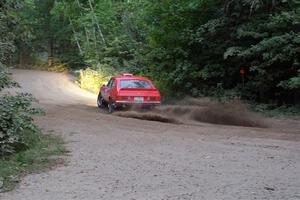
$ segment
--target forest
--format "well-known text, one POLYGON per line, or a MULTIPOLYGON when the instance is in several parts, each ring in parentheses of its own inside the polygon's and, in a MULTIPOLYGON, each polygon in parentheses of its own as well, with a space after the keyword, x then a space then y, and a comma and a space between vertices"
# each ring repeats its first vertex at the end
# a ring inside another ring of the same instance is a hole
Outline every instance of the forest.
POLYGON ((209 96, 224 100, 239 97, 251 102, 270 104, 278 106, 300 104, 300 3, 296 0, 166 0, 158 1, 146 0, 1 0, 0 7, 0 40, 1 48, 0 53, 1 65, 16 66, 23 68, 37 67, 57 71, 67 69, 72 71, 81 70, 81 82, 83 87, 95 91, 111 75, 122 72, 129 72, 150 77, 162 93, 165 98, 188 96, 198 97, 209 96))

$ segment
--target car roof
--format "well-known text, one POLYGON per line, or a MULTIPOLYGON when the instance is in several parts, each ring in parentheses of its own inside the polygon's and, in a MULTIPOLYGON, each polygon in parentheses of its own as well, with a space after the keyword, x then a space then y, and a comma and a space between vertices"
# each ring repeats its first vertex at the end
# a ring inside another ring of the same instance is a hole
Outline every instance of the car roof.
POLYGON ((122 74, 117 76, 111 77, 119 80, 137 80, 135 79, 141 80, 145 80, 149 81, 150 80, 146 77, 139 76, 135 76, 131 74, 122 74))

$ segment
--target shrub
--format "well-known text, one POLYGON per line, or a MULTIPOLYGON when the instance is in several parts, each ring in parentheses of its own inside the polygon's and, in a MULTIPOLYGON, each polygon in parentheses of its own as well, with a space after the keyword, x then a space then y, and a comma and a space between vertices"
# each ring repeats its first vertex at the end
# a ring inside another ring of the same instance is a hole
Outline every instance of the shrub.
POLYGON ((66 66, 67 65, 56 63, 50 67, 47 68, 47 71, 60 73, 65 72, 69 71, 68 70, 66 66))
POLYGON ((4 69, 5 68, 1 66, 1 62, 0 64, 0 91, 5 88, 8 87, 18 86, 16 85, 18 84, 14 82, 10 79, 8 71, 4 69))
MULTIPOLYGON (((33 131, 34 133, 37 129, 33 122, 32 115, 40 112, 39 110, 31 107, 31 103, 34 98, 29 94, 20 93, 15 95, 5 94, 0 94, 0 157, 9 154, 16 152, 27 147, 27 145, 24 139, 25 137, 25 130, 33 131)), ((11 87, 16 85, 16 83, 12 82, 9 77, 9 73, 2 67, 0 67, 0 90, 6 87, 11 87)))
POLYGON ((80 71, 79 80, 79 86, 84 89, 86 89, 96 94, 97 93, 99 92, 99 87, 108 82, 111 77, 112 76, 116 73, 113 69, 113 68, 106 65, 98 65, 96 70, 94 70, 89 68, 80 71))
POLYGON ((40 111, 31 107, 32 97, 30 94, 18 94, 14 96, 8 95, 0 95, 0 156, 7 155, 26 148, 27 144, 24 141, 24 136, 25 130, 29 130, 34 132, 38 130, 37 129, 33 122, 32 115, 40 111))
POLYGON ((22 65, 16 66, 21 69, 26 69, 41 70, 46 71, 59 73, 68 72, 68 69, 66 65, 58 62, 59 63, 54 63, 53 65, 49 66, 48 67, 48 63, 38 63, 34 65, 23 65, 21 66, 22 65))

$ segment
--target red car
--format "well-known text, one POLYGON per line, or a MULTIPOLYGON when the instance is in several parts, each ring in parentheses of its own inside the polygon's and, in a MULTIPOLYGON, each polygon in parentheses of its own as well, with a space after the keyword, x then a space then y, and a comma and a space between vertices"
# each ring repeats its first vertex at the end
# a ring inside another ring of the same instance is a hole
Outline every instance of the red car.
POLYGON ((159 92, 148 78, 135 76, 131 74, 121 74, 123 75, 113 77, 110 79, 107 85, 103 85, 100 89, 97 101, 98 108, 104 108, 108 105, 109 112, 112 113, 116 108, 121 107, 126 107, 136 105, 143 107, 154 107, 160 104, 161 97, 159 92))

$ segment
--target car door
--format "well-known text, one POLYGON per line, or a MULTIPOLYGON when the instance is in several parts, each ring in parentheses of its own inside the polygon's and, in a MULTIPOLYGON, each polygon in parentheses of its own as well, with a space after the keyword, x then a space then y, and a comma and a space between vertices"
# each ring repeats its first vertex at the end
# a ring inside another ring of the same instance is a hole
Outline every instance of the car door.
POLYGON ((109 91, 109 97, 110 97, 114 100, 116 100, 116 92, 117 94, 116 87, 116 79, 112 79, 112 80, 109 91))
POLYGON ((109 101, 107 100, 108 98, 108 93, 109 87, 111 83, 112 79, 110 79, 107 84, 106 86, 102 87, 101 94, 105 101, 109 101))
POLYGON ((115 80, 113 78, 111 79, 110 80, 107 85, 104 89, 103 92, 103 96, 104 100, 108 102, 109 100, 109 96, 110 98, 113 87, 115 84, 114 85, 115 80))

